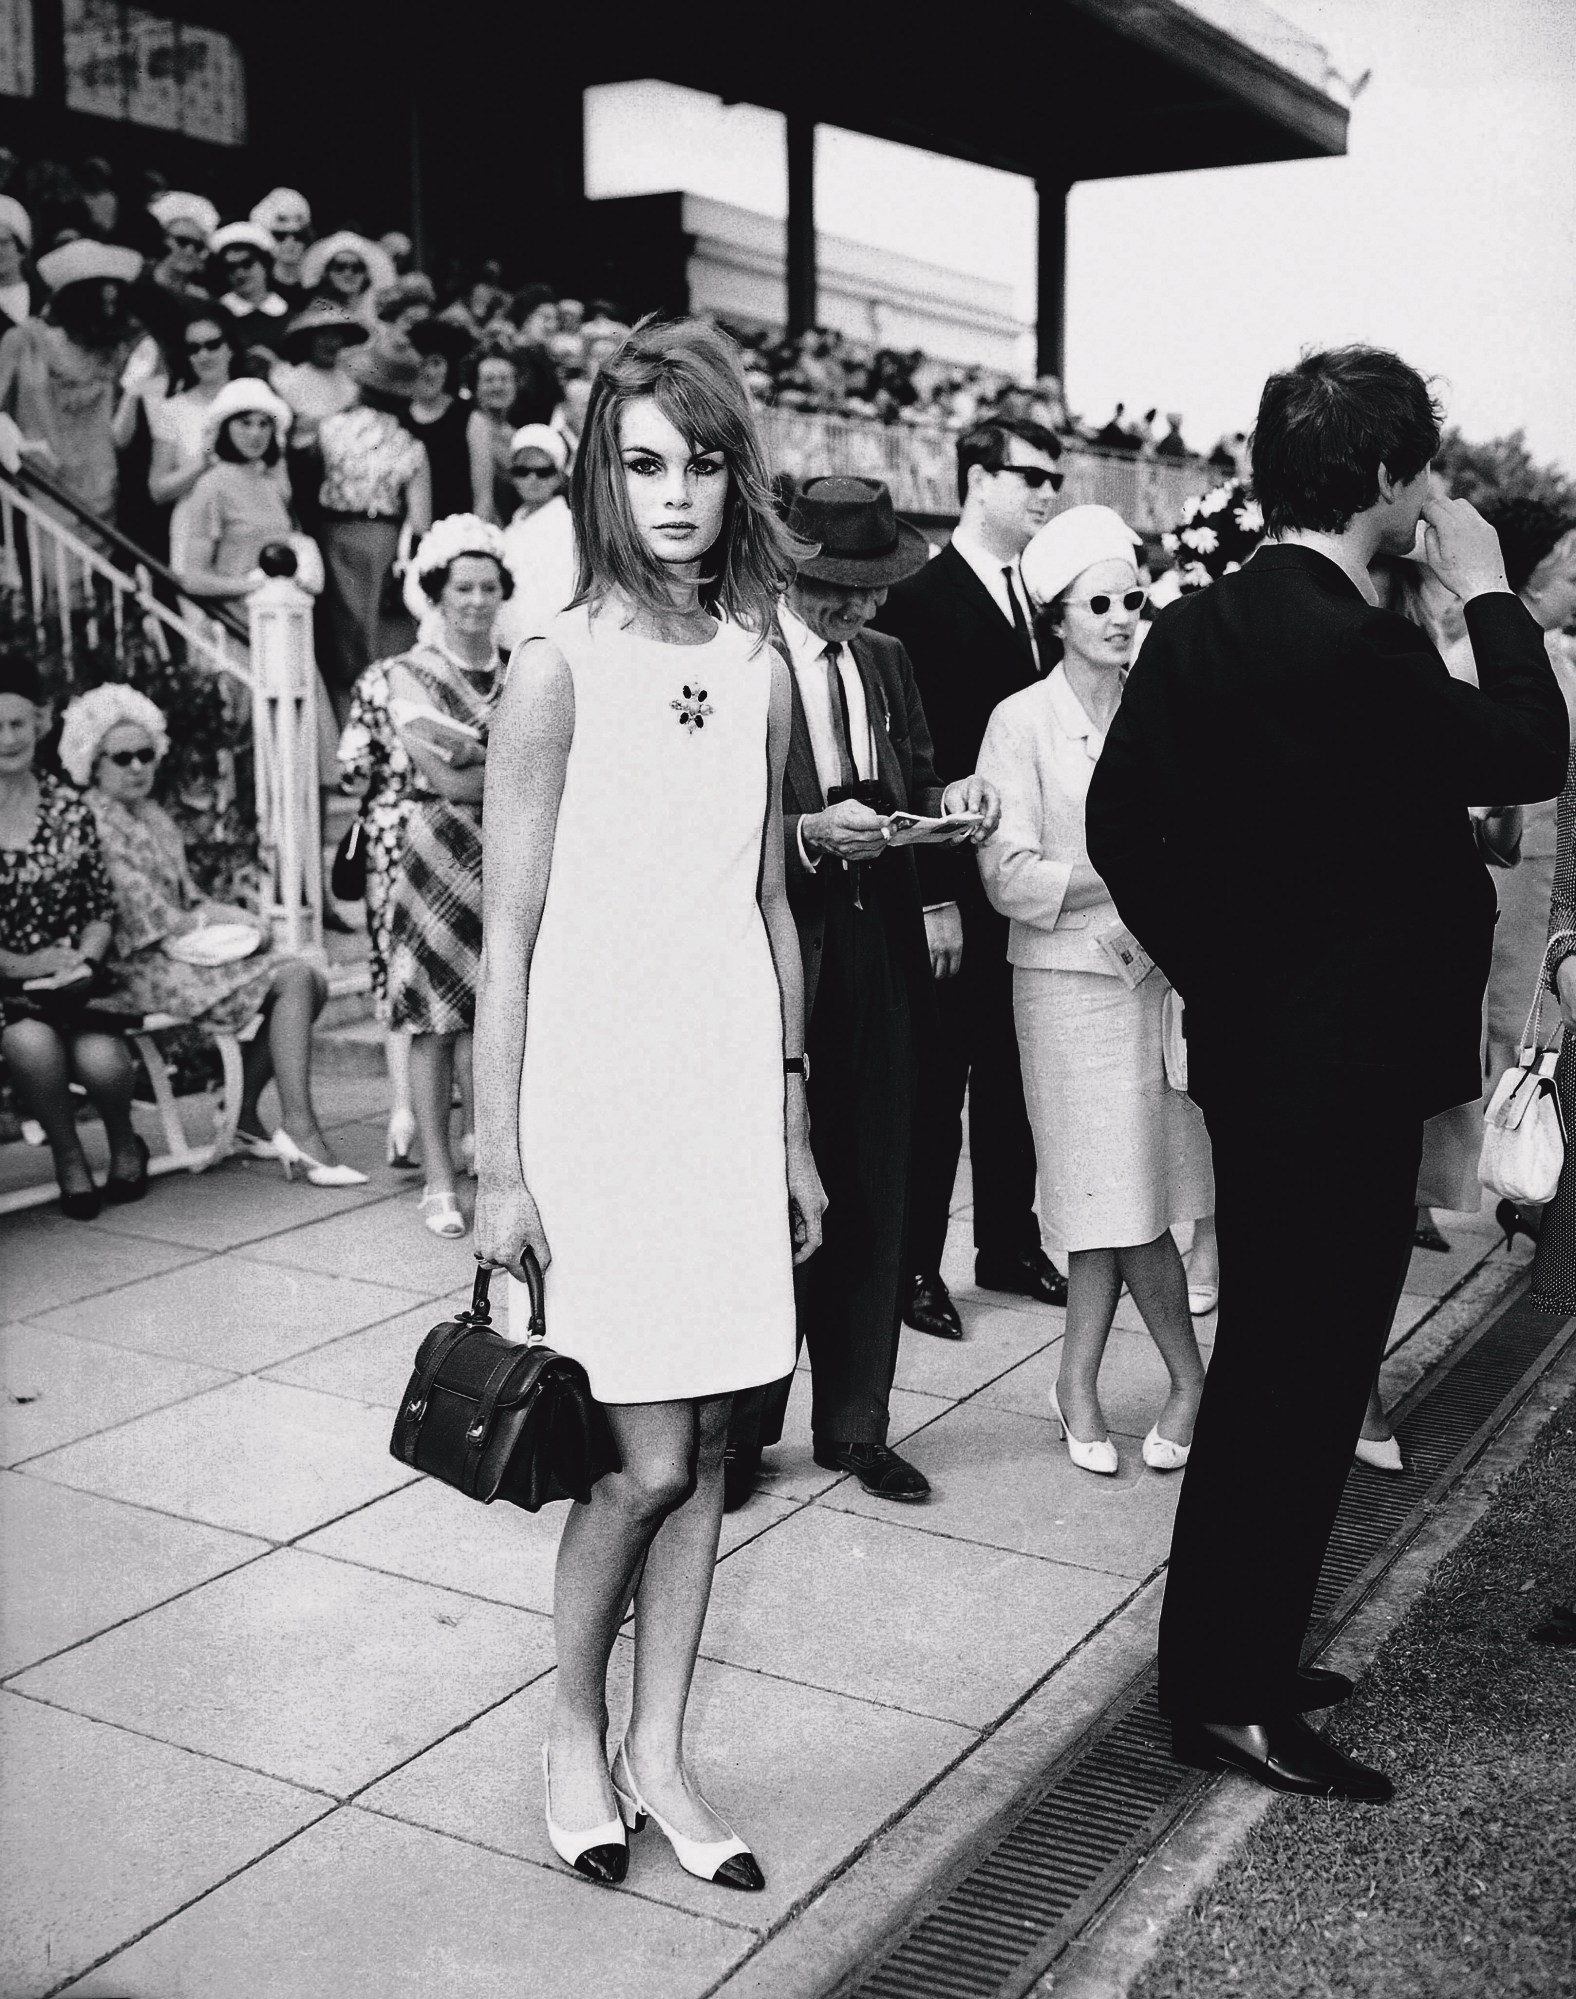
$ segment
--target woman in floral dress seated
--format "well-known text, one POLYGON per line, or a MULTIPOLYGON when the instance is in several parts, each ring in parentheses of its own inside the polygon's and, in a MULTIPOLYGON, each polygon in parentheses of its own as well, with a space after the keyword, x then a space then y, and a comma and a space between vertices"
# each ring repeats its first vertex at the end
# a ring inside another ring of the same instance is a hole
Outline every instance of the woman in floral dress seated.
POLYGON ((113 897, 94 821, 83 801, 55 776, 34 770, 35 752, 49 729, 50 715, 33 662, 14 652, 0 656, 0 1046, 22 1110, 44 1128, 53 1156, 63 1212, 74 1219, 93 1219, 102 1203, 136 1201, 146 1192, 148 1154, 130 1119, 135 1071, 129 1050, 111 1021, 94 1016, 93 1003, 109 983, 103 966, 112 942, 113 897), (80 1082, 103 1119, 110 1152, 110 1173, 101 1194, 82 1146, 70 1086, 80 1082))
POLYGON ((325 977, 306 960, 276 956, 268 945, 225 963, 199 964, 170 954, 171 941, 217 923, 243 922, 260 931, 267 927, 253 913, 207 902, 191 882, 179 829, 151 795, 157 766, 169 746, 165 715, 149 698, 122 684, 106 684, 76 699, 65 712, 59 755, 72 780, 86 788, 86 802, 99 833, 114 899, 117 1002, 138 1013, 168 1013, 233 1031, 262 1014, 264 1026, 246 1046, 237 1147, 251 1156, 282 1161, 287 1178, 298 1164, 314 1185, 340 1186, 363 1183, 367 1176, 338 1161, 319 1123, 310 1088, 312 1027, 328 996, 325 977), (258 1100, 271 1077, 278 1085, 282 1121, 270 1136, 261 1123, 258 1100))

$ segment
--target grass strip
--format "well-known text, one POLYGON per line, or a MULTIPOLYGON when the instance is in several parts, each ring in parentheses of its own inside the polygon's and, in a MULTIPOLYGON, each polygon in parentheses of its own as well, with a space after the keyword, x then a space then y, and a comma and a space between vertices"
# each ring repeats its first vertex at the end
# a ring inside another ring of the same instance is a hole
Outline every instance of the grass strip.
POLYGON ((1214 1999, 1226 1992, 1255 1999, 1571 1999, 1576 1993, 1576 1647, 1535 1643, 1528 1633, 1576 1593, 1576 1399, 1573 1394, 1547 1425, 1530 1455, 1501 1487, 1485 1517, 1444 1563, 1384 1646, 1347 1707, 1315 1720, 1348 1752, 1389 1772, 1398 1789, 1386 1808, 1279 1798, 1213 1883, 1176 1924, 1132 1988, 1128 1999, 1214 1999))

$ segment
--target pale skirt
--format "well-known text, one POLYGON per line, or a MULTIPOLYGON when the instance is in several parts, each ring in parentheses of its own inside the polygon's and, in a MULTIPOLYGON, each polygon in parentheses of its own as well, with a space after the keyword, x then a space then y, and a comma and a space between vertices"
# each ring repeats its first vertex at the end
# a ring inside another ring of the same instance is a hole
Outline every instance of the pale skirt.
POLYGON ((1078 971, 1015 967, 1013 977, 1014 1009, 1026 1103, 1036 1149, 1042 1241, 1049 1252, 1138 1246, 1153 1241, 1169 1228, 1213 1214, 1215 1202, 1210 1144, 1202 1116, 1192 1101, 1165 1080, 1161 1013, 1168 984, 1157 970, 1132 992, 1116 977, 1078 971))

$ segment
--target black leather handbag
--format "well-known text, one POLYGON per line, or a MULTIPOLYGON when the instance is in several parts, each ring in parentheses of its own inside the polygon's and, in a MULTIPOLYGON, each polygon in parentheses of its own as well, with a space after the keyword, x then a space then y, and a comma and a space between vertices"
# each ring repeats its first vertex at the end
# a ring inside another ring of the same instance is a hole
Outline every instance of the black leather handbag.
POLYGON ((366 891, 366 825, 364 817, 358 814, 339 841, 332 860, 330 875, 330 889, 335 899, 344 902, 363 901, 366 891))
POLYGON ((429 1332, 416 1353, 412 1377, 395 1422, 390 1447, 393 1457, 487 1505, 500 1498, 533 1512, 555 1499, 587 1501, 598 1478, 622 1467, 605 1411, 592 1397, 585 1368, 546 1345, 542 1273, 529 1250, 523 1258, 531 1296, 531 1321, 526 1343, 513 1342, 492 1327, 489 1294, 492 1267, 479 1264, 470 1308, 429 1332))

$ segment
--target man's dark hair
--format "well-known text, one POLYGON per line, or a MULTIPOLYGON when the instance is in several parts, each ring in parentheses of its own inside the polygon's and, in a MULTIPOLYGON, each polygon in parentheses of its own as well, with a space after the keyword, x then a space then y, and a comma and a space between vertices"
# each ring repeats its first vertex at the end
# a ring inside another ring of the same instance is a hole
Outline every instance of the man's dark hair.
POLYGON ((1498 533, 1507 579, 1513 591, 1521 592, 1545 559, 1576 525, 1576 517, 1547 501, 1524 497, 1483 504, 1482 513, 1498 533))
POLYGON ((967 499, 969 470, 977 465, 992 473, 1001 471, 1009 462, 1010 440, 1014 438, 1054 460, 1060 456, 1062 447, 1054 432, 1042 424, 1026 418, 997 416, 976 423, 960 436, 957 447, 958 491, 960 503, 967 499))
POLYGON ((1251 446, 1254 487, 1270 537, 1291 530, 1338 532, 1379 499, 1378 472, 1382 463, 1393 480, 1410 481, 1430 463, 1440 446, 1440 413, 1423 378, 1393 352, 1357 345, 1305 355, 1294 369, 1270 377, 1263 390, 1251 446))

